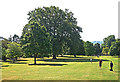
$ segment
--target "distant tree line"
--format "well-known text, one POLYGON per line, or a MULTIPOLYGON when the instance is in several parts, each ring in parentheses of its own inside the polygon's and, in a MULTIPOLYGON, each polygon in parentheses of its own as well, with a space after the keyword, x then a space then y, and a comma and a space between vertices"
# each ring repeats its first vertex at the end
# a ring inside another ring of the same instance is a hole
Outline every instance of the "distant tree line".
POLYGON ((115 36, 113 35, 111 35, 103 39, 103 44, 100 45, 99 43, 94 44, 88 41, 84 42, 85 55, 89 55, 87 56, 94 55, 105 55, 116 56, 120 55, 120 39, 115 39, 115 36))
POLYGON ((115 36, 113 35, 111 35, 103 39, 104 43, 102 45, 102 53, 106 55, 111 55, 112 56, 116 55, 120 55, 120 39, 115 39, 115 36))
POLYGON ((5 62, 7 58, 11 59, 12 63, 16 61, 18 57, 34 57, 34 64, 36 64, 36 58, 39 57, 48 57, 52 56, 54 58, 52 59, 57 59, 57 56, 60 55, 62 56, 67 54, 76 56, 77 55, 86 55, 88 56, 101 54, 110 55, 119 55, 120 53, 120 49, 119 44, 120 46, 120 40, 118 39, 116 40, 114 35, 112 35, 104 39, 104 43, 101 45, 98 43, 94 44, 88 41, 86 41, 86 42, 81 39, 80 33, 82 32, 82 28, 77 25, 77 21, 75 17, 74 19, 74 14, 67 9, 63 10, 62 11, 59 7, 51 6, 52 7, 48 7, 38 8, 28 13, 28 22, 24 27, 22 32, 22 36, 19 37, 18 35, 11 36, 7 39, 2 40, 2 58, 5 62))

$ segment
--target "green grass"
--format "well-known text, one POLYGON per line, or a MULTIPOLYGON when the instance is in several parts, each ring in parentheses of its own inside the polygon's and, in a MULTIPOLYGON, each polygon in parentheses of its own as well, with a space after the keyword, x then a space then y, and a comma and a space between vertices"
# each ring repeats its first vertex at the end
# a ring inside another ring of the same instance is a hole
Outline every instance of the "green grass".
POLYGON ((90 56, 77 56, 77 58, 75 58, 72 56, 66 56, 64 57, 56 57, 59 59, 55 60, 51 59, 53 58, 38 58, 37 61, 38 59, 37 64, 39 65, 30 65, 28 64, 33 64, 33 58, 21 58, 14 64, 7 62, 3 62, 2 65, 2 79, 5 80, 118 80, 118 58, 113 57, 109 56, 105 56, 97 58, 98 57, 92 56, 93 60, 92 64, 89 59, 92 57, 90 56), (114 65, 113 72, 109 71, 110 67, 109 68, 110 61, 113 61, 114 65), (102 69, 99 68, 99 59, 105 60, 103 62, 102 69))

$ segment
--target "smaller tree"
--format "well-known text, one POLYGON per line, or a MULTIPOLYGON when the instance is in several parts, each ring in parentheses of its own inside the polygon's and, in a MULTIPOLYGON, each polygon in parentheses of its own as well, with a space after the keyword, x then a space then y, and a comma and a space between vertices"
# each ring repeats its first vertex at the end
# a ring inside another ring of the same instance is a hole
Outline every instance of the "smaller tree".
POLYGON ((71 42, 70 47, 69 54, 74 55, 75 58, 76 56, 77 55, 84 55, 85 53, 84 46, 84 42, 83 41, 78 39, 79 38, 74 38, 71 42), (77 39, 79 40, 76 40, 77 39))
POLYGON ((2 48, 2 60, 5 61, 7 60, 6 55, 6 49, 4 48, 2 48))
POLYGON ((10 35, 10 38, 9 36, 8 41, 12 42, 13 38, 12 40, 12 35, 10 35))
POLYGON ((102 49, 102 53, 106 55, 108 55, 109 47, 106 47, 102 49))
POLYGON ((1 41, 2 53, 1 57, 2 55, 2 60, 5 61, 7 60, 6 53, 6 49, 8 49, 8 45, 10 42, 6 39, 5 39, 1 41))
POLYGON ((120 55, 120 40, 118 39, 117 38, 116 42, 112 42, 111 46, 109 50, 108 54, 112 56, 116 55, 120 55))
POLYGON ((20 43, 19 42, 20 39, 18 35, 14 34, 13 38, 12 36, 14 42, 20 43))
POLYGON ((19 44, 15 42, 12 42, 8 44, 8 49, 6 50, 7 56, 8 57, 12 60, 13 60, 13 64, 15 62, 15 58, 21 56, 22 52, 20 45, 21 44, 19 44))
POLYGON ((97 42, 94 46, 95 50, 95 54, 97 54, 101 53, 101 50, 99 42, 98 44, 97 42))
POLYGON ((104 49, 106 47, 110 48, 111 44, 111 43, 115 41, 115 36, 113 35, 111 35, 103 39, 104 44, 103 42, 104 46, 104 49))
POLYGON ((93 47, 93 43, 92 43, 88 41, 84 43, 85 53, 85 55, 90 56, 94 54, 95 54, 95 48, 93 47))

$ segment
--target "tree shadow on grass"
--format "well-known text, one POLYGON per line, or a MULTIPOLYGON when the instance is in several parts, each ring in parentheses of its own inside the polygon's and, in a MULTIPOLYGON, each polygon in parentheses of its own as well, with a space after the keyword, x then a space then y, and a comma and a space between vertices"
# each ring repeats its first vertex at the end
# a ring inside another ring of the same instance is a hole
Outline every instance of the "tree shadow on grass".
POLYGON ((10 65, 2 65, 2 67, 8 67, 10 65))
POLYGON ((27 64, 27 62, 19 62, 15 61, 15 63, 11 62, 8 63, 10 64, 27 64))
POLYGON ((68 65, 66 64, 28 64, 31 65, 44 65, 55 66, 59 66, 68 65))
POLYGON ((85 58, 83 57, 76 57, 68 56, 64 56, 62 57, 73 58, 85 58))
MULTIPOLYGON (((27 64, 27 62, 19 62, 22 61, 22 60, 19 61, 20 60, 14 62, 16 63, 11 62, 13 61, 5 61, 3 62, 8 62, 10 64, 27 64)), ((29 61, 27 60, 23 60, 24 61, 29 61)))
MULTIPOLYGON (((39 60, 39 59, 36 61, 41 61, 50 62, 91 62, 90 59, 41 59, 39 60)), ((101 60, 99 59, 92 59, 92 62, 99 62, 101 60)), ((108 60, 100 59, 103 61, 110 61, 108 60)))
POLYGON ((1 64, 0 69, 5 69, 2 67, 9 67, 9 65, 2 65, 1 64))
POLYGON ((6 61, 1 61, 4 62, 11 62, 8 60, 6 61))
POLYGON ((16 60, 19 61, 29 61, 27 60, 16 60))
POLYGON ((27 62, 14 62, 16 63, 11 63, 14 64, 27 64, 27 62))

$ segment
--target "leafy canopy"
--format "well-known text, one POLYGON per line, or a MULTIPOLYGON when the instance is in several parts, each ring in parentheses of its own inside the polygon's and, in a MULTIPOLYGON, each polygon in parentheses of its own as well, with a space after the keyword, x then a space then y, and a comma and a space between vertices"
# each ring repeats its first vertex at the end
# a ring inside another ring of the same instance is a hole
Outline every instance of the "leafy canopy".
POLYGON ((15 42, 10 42, 8 45, 8 49, 6 49, 7 57, 9 58, 13 58, 21 56, 22 51, 20 46, 21 45, 15 42))
POLYGON ((88 41, 87 41, 85 42, 84 42, 85 54, 85 55, 90 56, 95 54, 95 49, 93 45, 94 44, 88 41))
MULTIPOLYGON (((79 41, 80 41, 81 35, 80 37, 80 32, 82 32, 82 28, 78 26, 77 27, 77 22, 73 15, 74 15, 71 11, 70 13, 68 9, 65 9, 64 11, 60 9, 58 8, 60 7, 51 6, 49 7, 38 8, 34 10, 29 12, 28 14, 29 16, 28 21, 29 19, 29 23, 32 22, 36 22, 40 25, 43 26, 43 24, 46 28, 48 33, 50 34, 52 47, 53 58, 55 59, 56 57, 56 55, 63 53, 65 51, 63 47, 65 45, 69 47, 72 47, 69 45, 73 44, 74 46, 74 39, 75 41, 76 39, 79 46, 81 44, 81 42, 78 42, 79 41)), ((78 46, 75 46, 76 49, 78 46)))
POLYGON ((38 22, 33 22, 35 21, 31 22, 28 22, 30 23, 25 25, 27 26, 24 27, 21 41, 22 47, 25 53, 30 54, 36 54, 40 53, 42 55, 43 54, 47 54, 51 53, 51 48, 50 39, 51 41, 49 33, 48 34, 47 30, 45 26, 41 26, 38 22))
POLYGON ((120 39, 117 39, 114 43, 113 41, 109 50, 108 54, 113 56, 116 55, 120 55, 120 39))

